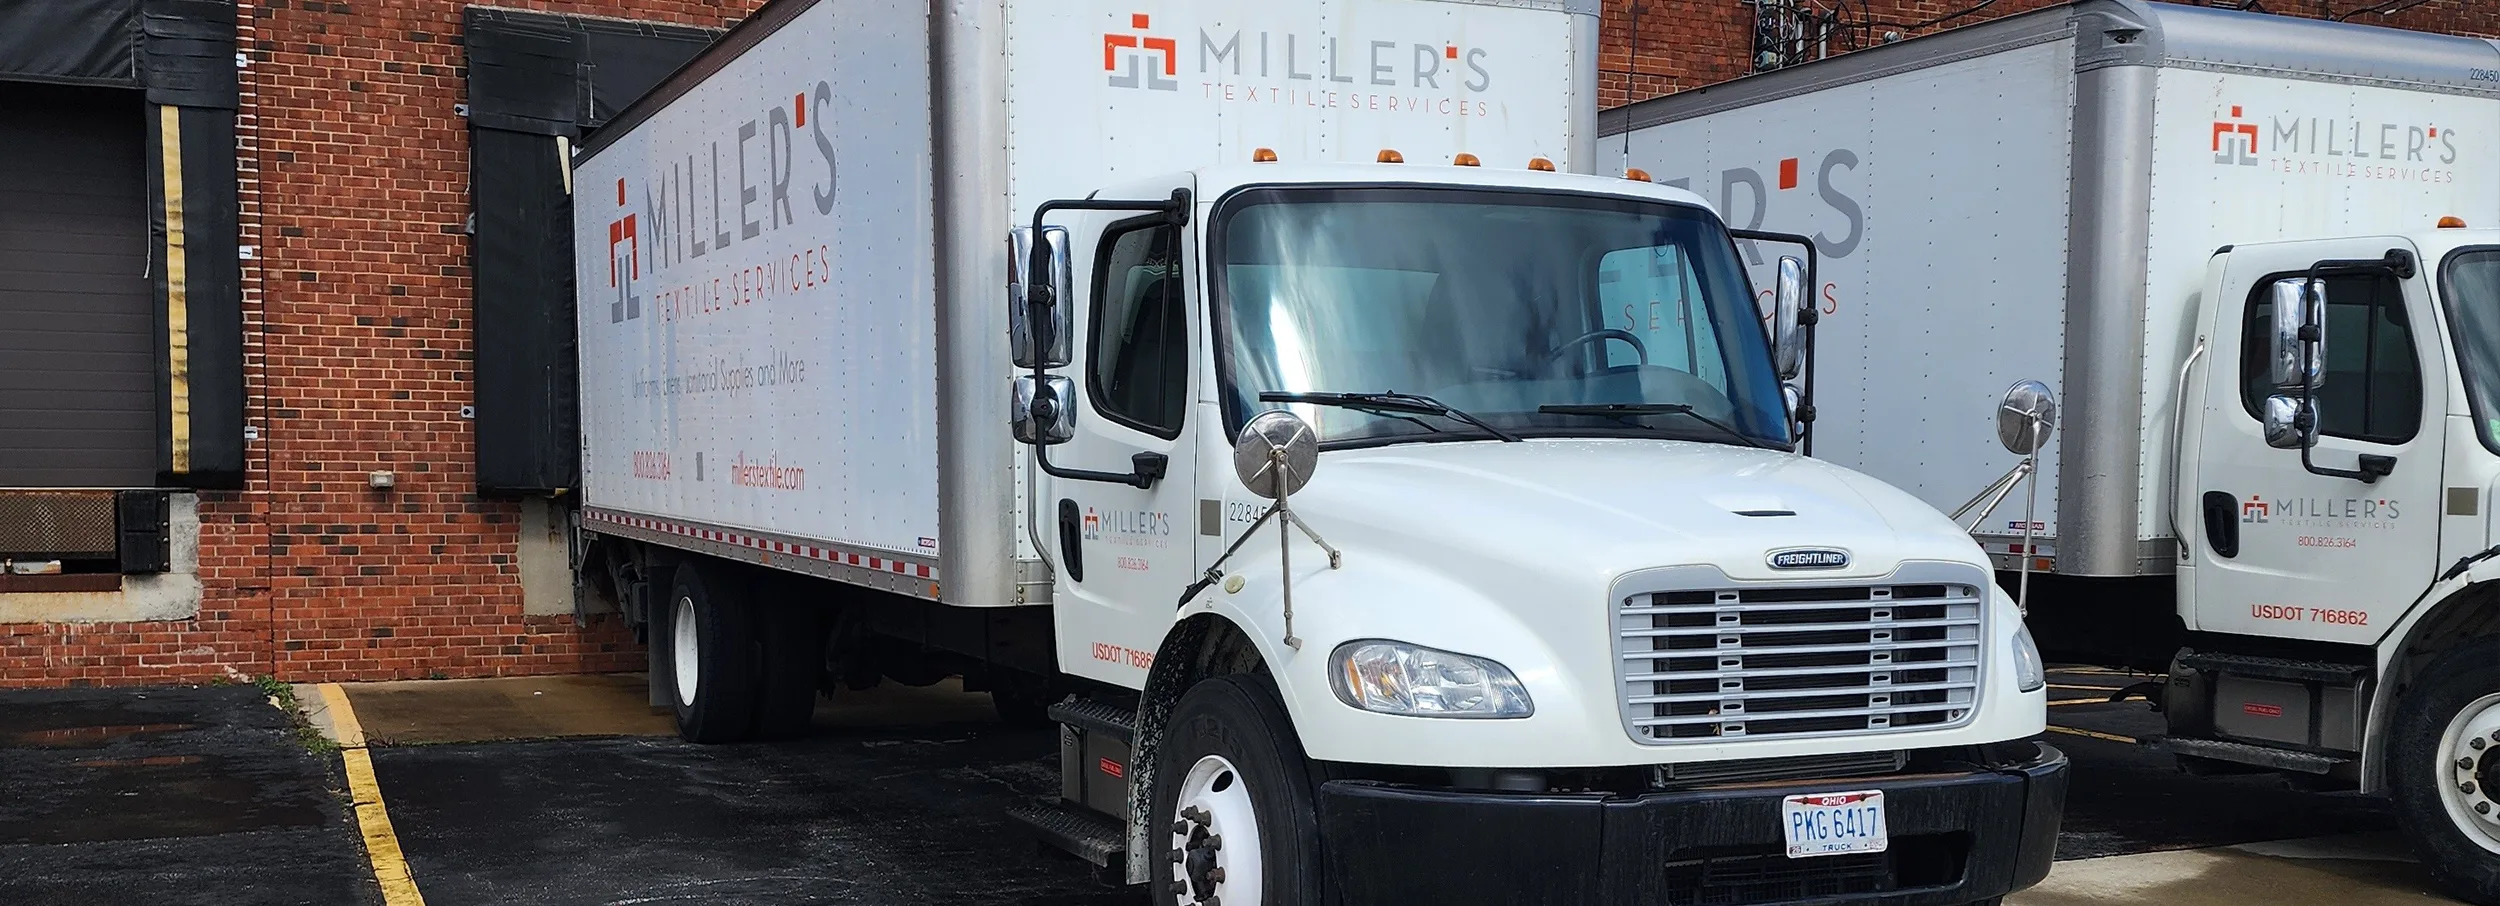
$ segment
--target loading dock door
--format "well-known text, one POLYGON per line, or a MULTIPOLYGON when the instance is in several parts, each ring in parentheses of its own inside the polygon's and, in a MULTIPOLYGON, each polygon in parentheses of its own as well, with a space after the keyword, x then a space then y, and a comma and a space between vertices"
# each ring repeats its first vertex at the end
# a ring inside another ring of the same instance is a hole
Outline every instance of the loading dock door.
POLYGON ((150 242, 144 155, 145 123, 139 91, 0 82, 0 487, 152 487, 158 464, 157 359, 159 320, 148 271, 150 242))

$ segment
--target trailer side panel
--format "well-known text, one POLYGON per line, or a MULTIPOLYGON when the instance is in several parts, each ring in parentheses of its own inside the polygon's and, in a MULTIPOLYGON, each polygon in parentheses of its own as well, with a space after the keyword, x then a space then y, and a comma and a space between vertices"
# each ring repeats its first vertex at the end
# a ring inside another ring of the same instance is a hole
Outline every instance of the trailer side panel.
POLYGON ((574 190, 586 495, 597 527, 605 517, 631 513, 642 531, 785 554, 904 563, 916 574, 939 550, 928 15, 907 5, 817 2, 602 143, 577 169, 574 190))

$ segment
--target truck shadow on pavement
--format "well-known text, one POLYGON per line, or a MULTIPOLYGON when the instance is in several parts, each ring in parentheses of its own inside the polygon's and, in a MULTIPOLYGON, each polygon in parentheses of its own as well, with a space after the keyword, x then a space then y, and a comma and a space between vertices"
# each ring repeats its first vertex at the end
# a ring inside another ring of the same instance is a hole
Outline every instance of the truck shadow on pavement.
POLYGON ((1013 729, 990 720, 986 696, 889 686, 865 693, 846 693, 819 709, 817 734, 794 742, 699 747, 668 736, 553 739, 375 748, 376 772, 415 877, 430 906, 517 903, 590 906, 691 902, 724 905, 994 903, 1028 906, 1138 906, 1143 895, 1102 885, 1080 861, 1045 852, 1006 822, 1007 807, 1056 790, 1056 731, 1013 729))

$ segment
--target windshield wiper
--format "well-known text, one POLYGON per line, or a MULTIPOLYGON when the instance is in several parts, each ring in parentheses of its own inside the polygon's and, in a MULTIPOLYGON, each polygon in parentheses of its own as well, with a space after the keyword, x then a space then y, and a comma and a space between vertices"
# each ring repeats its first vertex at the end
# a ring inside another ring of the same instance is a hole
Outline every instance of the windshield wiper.
POLYGON ((1780 448, 1760 441, 1722 422, 1696 412, 1691 405, 1666 403, 1605 403, 1601 404, 1546 404, 1538 407, 1538 413, 1609 417, 1627 421, 1636 416, 1663 414, 1680 414, 1696 420, 1745 446, 1761 449, 1776 450, 1780 448))
POLYGON ((1260 393, 1261 402, 1295 403, 1325 405, 1386 415, 1421 414, 1450 418, 1476 427, 1504 442, 1518 442, 1522 439, 1472 415, 1426 396, 1392 391, 1350 393, 1328 392, 1287 392, 1269 391, 1260 393))

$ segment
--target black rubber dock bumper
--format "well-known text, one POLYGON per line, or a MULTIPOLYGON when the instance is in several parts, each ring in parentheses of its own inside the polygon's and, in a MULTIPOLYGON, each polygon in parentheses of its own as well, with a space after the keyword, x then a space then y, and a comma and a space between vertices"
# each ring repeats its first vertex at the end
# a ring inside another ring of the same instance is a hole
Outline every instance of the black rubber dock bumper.
POLYGON ((2054 854, 2068 780, 2069 760, 2055 748, 2039 743, 2035 760, 2001 769, 1615 796, 1421 790, 1360 781, 1331 781, 1320 786, 1318 806, 1327 867, 1341 903, 1524 904, 1654 904, 1948 906, 1997 897, 2035 885, 2046 876, 2054 854), (1784 796, 1864 790, 1883 790, 1890 844, 1885 852, 1788 858, 1781 823, 1784 796))

